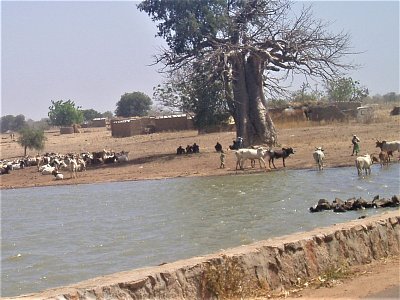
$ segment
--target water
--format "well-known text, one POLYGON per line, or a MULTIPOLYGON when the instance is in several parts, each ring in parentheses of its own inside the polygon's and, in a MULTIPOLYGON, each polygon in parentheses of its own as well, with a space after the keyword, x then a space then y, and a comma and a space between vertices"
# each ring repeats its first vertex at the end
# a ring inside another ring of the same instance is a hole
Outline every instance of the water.
POLYGON ((399 193, 399 163, 383 169, 373 165, 372 175, 365 178, 358 177, 355 168, 341 168, 327 169, 322 172, 311 170, 285 170, 263 174, 161 180, 34 188, 1 191, 1 228, 2 232, 1 251, 1 296, 11 296, 38 291, 48 288, 65 285, 102 275, 206 254, 256 241, 355 219, 362 215, 371 215, 394 209, 375 209, 338 214, 328 211, 312 214, 307 210, 322 197, 332 201, 336 196, 344 200, 354 196, 371 200, 377 193, 382 197, 389 197, 399 193))

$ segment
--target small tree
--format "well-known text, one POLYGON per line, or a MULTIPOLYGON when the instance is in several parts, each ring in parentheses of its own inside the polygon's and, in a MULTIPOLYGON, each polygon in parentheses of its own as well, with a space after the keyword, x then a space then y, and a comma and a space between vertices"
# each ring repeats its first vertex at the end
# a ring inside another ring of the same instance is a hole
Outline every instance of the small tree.
POLYGON ((135 116, 143 116, 147 115, 151 107, 152 103, 150 97, 145 94, 141 92, 134 92, 132 93, 126 93, 122 95, 120 100, 116 103, 117 108, 115 112, 116 116, 128 117, 135 116))
POLYGON ((83 114, 79 107, 75 107, 75 103, 70 100, 66 101, 60 100, 58 101, 51 101, 52 105, 49 107, 49 111, 48 115, 50 120, 50 125, 61 126, 70 126, 73 124, 78 124, 83 122, 83 114))
POLYGON ((350 77, 346 78, 339 78, 335 80, 331 80, 327 82, 327 93, 330 101, 336 102, 340 102, 359 101, 366 97, 369 93, 367 88, 361 87, 359 82, 354 80, 350 77))
POLYGON ((24 147, 24 156, 26 156, 27 148, 31 149, 42 150, 44 147, 46 138, 44 135, 44 131, 27 127, 26 127, 19 131, 20 135, 18 139, 18 143, 23 147, 24 147))
POLYGON ((107 111, 101 114, 101 116, 105 118, 112 119, 113 117, 113 113, 111 111, 107 111))
POLYGON ((90 121, 96 118, 98 118, 102 117, 102 114, 93 109, 85 109, 87 110, 82 110, 83 116, 84 121, 90 121))

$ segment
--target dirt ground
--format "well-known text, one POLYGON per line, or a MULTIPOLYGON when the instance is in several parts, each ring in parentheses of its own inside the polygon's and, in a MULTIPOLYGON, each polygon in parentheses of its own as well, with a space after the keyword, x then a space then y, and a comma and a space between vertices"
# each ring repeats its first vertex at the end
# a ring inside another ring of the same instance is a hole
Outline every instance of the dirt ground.
MULTIPOLYGON (((235 171, 236 162, 233 151, 228 151, 226 155, 226 168, 220 169, 220 159, 214 148, 218 140, 225 150, 235 137, 235 132, 221 132, 200 135, 195 131, 168 132, 122 138, 113 138, 110 131, 105 128, 85 128, 81 133, 60 135, 58 130, 49 131, 45 134, 47 139, 44 150, 40 153, 51 152, 62 153, 109 150, 117 152, 129 150, 129 162, 87 167, 87 171, 78 173, 78 178, 70 178, 70 174, 65 170, 63 181, 56 181, 52 175, 41 175, 34 166, 21 170, 15 170, 10 174, 0 176, 0 190, 7 189, 40 186, 95 183, 104 182, 155 179, 193 176, 236 175, 263 172, 258 165, 252 170, 248 161, 244 171, 235 171), (200 154, 176 155, 176 149, 180 144, 184 147, 197 143, 200 147, 200 154)), ((376 139, 393 140, 400 140, 400 116, 389 116, 389 108, 373 124, 363 124, 355 122, 318 124, 307 122, 277 124, 279 147, 292 147, 296 152, 286 160, 286 169, 296 169, 317 168, 311 154, 316 147, 323 146, 326 157, 325 168, 348 166, 353 166, 355 157, 350 155, 352 151, 351 138, 354 133, 360 138, 361 154, 371 154, 379 152, 375 145, 376 139)), ((399 288, 399 259, 395 258, 394 263, 366 266, 365 274, 345 280, 349 287, 340 286, 335 295, 330 295, 334 288, 326 289, 309 289, 302 294, 303 299, 317 298, 321 299, 342 298, 353 299, 367 296, 366 290, 382 291, 393 286, 399 288), (368 280, 358 280, 358 278, 368 278, 368 280), (383 276, 386 280, 378 280, 383 276)), ((24 150, 16 141, 12 141, 9 135, 2 134, 0 147, 1 159, 16 159, 23 156, 24 150)), ((278 170, 283 168, 281 159, 275 162, 278 170)), ((28 155, 35 156, 38 151, 28 150, 28 155)), ((398 153, 395 153, 394 163, 398 162, 398 153)))

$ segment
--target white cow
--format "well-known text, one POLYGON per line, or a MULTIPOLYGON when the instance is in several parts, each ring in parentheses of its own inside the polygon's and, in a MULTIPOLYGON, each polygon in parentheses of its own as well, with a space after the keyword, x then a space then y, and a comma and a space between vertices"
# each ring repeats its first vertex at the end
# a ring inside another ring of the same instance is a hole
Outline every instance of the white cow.
POLYGON ((266 165, 264 159, 264 158, 267 154, 268 150, 264 149, 260 147, 256 149, 251 149, 243 148, 235 151, 236 159, 237 159, 236 164, 236 169, 237 171, 239 165, 240 169, 244 169, 244 163, 247 159, 254 160, 259 160, 260 167, 261 169, 261 161, 263 164, 265 169, 266 169, 266 165))
POLYGON ((366 175, 371 174, 371 170, 370 168, 372 164, 372 160, 370 155, 368 154, 366 154, 366 155, 358 157, 357 157, 355 162, 358 173, 358 175, 362 175, 362 171, 365 170, 365 173, 366 175))
POLYGON ((317 165, 319 170, 322 170, 323 168, 323 163, 325 156, 322 147, 318 147, 313 153, 313 157, 317 165))
POLYGON ((396 151, 400 152, 400 141, 389 141, 391 142, 384 141, 380 142, 378 139, 376 142, 376 147, 378 147, 383 151, 389 152, 390 151, 394 152, 396 151))

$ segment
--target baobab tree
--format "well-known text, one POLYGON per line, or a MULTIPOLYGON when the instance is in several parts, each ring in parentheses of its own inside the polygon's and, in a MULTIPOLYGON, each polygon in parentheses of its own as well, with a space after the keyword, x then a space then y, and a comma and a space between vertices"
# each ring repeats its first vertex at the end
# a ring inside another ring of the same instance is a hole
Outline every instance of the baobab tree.
POLYGON ((277 138, 275 127, 268 113, 264 91, 282 91, 281 80, 297 74, 302 74, 308 78, 332 79, 343 74, 343 72, 355 66, 342 62, 344 56, 350 54, 349 35, 342 32, 335 34, 328 31, 329 24, 315 18, 312 14, 310 7, 303 7, 296 16, 293 9, 293 3, 287 0, 201 0, 172 1, 156 0, 145 0, 138 5, 139 9, 147 13, 158 26, 158 35, 166 40, 168 47, 163 49, 156 57, 156 63, 162 63, 169 73, 182 69, 189 70, 194 74, 207 69, 210 80, 221 80, 227 103, 236 123, 237 135, 244 137, 246 144, 276 144, 277 138))

